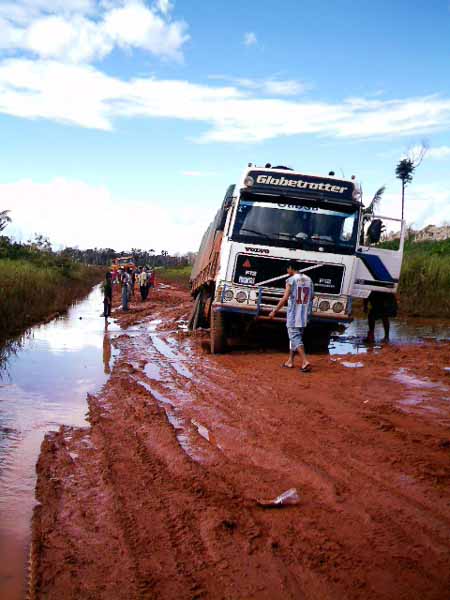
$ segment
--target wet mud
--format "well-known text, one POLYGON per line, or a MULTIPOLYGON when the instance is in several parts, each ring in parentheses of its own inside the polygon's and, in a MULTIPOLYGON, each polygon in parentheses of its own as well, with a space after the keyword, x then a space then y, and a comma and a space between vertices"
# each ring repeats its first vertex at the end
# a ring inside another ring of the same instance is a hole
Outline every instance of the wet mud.
POLYGON ((88 427, 63 427, 45 437, 38 464, 37 505, 34 512, 30 592, 31 599, 240 599, 394 599, 441 600, 450 595, 450 343, 429 340, 417 345, 381 346, 356 355, 312 355, 313 373, 307 374, 280 368, 284 358, 281 348, 246 348, 220 357, 207 354, 207 334, 187 335, 184 324, 190 309, 189 293, 180 286, 172 284, 155 291, 146 304, 132 303, 129 314, 115 313, 124 331, 111 342, 118 352, 109 381, 98 395, 88 395, 88 427), (294 487, 299 501, 276 509, 261 505, 261 499, 274 499, 294 487))

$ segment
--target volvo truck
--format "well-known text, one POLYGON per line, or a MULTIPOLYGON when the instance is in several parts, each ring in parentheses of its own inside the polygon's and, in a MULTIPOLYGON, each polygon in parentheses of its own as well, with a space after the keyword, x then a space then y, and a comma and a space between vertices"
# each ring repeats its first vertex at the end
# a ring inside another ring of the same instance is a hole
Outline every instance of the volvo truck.
MULTIPOLYGON (((300 271, 307 273, 314 283, 314 296, 310 326, 326 335, 352 320, 352 298, 366 298, 372 290, 393 293, 397 291, 403 253, 404 223, 400 220, 375 215, 371 209, 363 206, 359 189, 355 188, 354 180, 302 173, 282 166, 260 168, 249 164, 237 184, 228 186, 222 205, 204 235, 193 268, 190 281, 194 304, 190 327, 210 327, 212 353, 225 352, 229 337, 244 336, 254 322, 267 320, 284 292, 288 264, 294 260, 300 271), (381 234, 388 221, 395 221, 394 227, 400 230, 398 248, 393 250, 380 247, 381 234)), ((285 324, 286 314, 283 308, 274 322, 285 324)))

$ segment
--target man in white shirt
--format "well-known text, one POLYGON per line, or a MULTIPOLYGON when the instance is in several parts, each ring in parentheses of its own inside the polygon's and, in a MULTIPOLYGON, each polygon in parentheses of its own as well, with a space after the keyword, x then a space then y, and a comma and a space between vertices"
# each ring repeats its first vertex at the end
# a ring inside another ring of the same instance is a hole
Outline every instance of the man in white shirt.
POLYGON ((147 297, 148 293, 148 288, 149 280, 147 271, 145 267, 143 267, 140 274, 139 275, 138 279, 141 297, 142 301, 145 301, 147 297))
POLYGON ((291 263, 288 267, 289 278, 287 279, 285 293, 274 310, 269 315, 272 320, 278 311, 287 303, 288 304, 286 325, 290 342, 290 351, 288 360, 283 366, 287 368, 294 368, 295 355, 298 353, 302 362, 301 372, 311 372, 311 366, 305 355, 303 343, 303 332, 308 323, 312 308, 312 301, 314 293, 313 281, 305 273, 299 273, 297 266, 291 263))

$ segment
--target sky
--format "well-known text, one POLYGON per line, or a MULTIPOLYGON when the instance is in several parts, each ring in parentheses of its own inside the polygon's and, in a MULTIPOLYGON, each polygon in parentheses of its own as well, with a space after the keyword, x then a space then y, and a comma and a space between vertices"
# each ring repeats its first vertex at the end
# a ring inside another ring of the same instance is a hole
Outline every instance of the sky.
POLYGON ((450 221, 450 2, 409 0, 283 0, 245 0, 0 0, 0 210, 10 209, 13 222, 4 232, 24 242, 35 233, 47 235, 56 246, 135 248, 174 252, 195 251, 229 184, 236 183, 248 162, 284 164, 304 173, 358 176, 367 203, 380 186, 387 185, 380 213, 392 217, 400 217, 400 181, 394 178, 396 162, 425 141, 429 149, 406 194, 406 220, 416 228, 450 221))

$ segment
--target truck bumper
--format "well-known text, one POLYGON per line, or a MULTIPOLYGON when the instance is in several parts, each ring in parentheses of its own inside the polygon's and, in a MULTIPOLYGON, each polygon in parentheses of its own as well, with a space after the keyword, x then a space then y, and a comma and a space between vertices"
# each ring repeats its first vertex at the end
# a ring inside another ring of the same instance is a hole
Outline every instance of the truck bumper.
MULTIPOLYGON (((247 316, 259 320, 269 320, 269 314, 276 306, 283 295, 284 290, 275 288, 269 288, 242 286, 229 282, 221 282, 217 288, 215 299, 212 306, 212 311, 234 313, 247 316)), ((352 322, 351 309, 352 305, 351 298, 344 296, 334 296, 321 294, 314 297, 313 304, 311 322, 331 325, 346 324, 352 322)), ((273 320, 282 322, 286 322, 286 309, 284 306, 273 320)))

